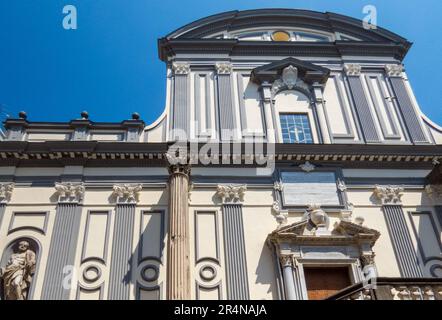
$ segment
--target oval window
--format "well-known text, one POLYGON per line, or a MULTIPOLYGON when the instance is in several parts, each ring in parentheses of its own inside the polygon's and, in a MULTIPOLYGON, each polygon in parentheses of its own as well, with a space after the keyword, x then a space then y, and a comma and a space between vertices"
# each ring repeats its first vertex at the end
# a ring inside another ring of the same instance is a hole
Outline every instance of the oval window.
POLYGON ((290 34, 288 32, 284 31, 276 31, 272 33, 272 40, 275 41, 290 41, 290 34))

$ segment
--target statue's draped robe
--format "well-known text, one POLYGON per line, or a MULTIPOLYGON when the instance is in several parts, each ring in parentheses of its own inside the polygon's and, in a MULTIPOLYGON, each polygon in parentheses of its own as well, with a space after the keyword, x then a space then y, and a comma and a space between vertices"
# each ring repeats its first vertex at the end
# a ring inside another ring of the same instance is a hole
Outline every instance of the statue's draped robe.
POLYGON ((36 257, 34 252, 28 249, 27 251, 19 253, 12 254, 9 260, 7 265, 4 270, 3 277, 3 281, 5 296, 6 300, 22 299, 26 299, 27 289, 31 283, 32 277, 35 271, 36 257), (22 276, 21 287, 23 295, 22 297, 15 297, 15 291, 13 283, 18 276, 22 276))

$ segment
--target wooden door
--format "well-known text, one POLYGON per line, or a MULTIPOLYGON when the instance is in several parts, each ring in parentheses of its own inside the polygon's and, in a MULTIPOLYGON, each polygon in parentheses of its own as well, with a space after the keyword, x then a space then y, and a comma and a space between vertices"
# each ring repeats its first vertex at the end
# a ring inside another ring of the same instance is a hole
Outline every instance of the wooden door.
POLYGON ((345 288, 351 285, 351 281, 348 267, 305 267, 304 271, 308 296, 308 300, 320 300, 324 299, 345 288))

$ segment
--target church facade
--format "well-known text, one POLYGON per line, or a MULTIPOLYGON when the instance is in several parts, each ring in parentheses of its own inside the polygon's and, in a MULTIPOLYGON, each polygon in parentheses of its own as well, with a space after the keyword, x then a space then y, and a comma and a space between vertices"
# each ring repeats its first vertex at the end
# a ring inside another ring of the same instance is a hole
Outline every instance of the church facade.
POLYGON ((0 144, 0 286, 1 299, 209 299, 228 300, 269 299, 303 300, 308 299, 408 299, 427 300, 442 299, 442 168, 442 129, 425 116, 418 105, 402 62, 412 43, 384 28, 365 29, 361 21, 338 14, 286 9, 266 9, 226 12, 195 21, 158 40, 159 58, 167 65, 165 111, 154 123, 146 125, 135 112, 130 119, 116 123, 98 122, 83 111, 80 117, 69 122, 33 122, 23 112, 5 121, 0 144))

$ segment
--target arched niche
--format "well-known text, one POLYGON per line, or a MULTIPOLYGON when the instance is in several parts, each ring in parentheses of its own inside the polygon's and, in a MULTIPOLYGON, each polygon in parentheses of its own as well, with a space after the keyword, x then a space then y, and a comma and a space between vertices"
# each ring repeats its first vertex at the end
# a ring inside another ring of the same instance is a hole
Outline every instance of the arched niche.
MULTIPOLYGON (((0 268, 5 268, 9 260, 13 254, 18 252, 18 246, 21 241, 26 241, 30 244, 28 250, 32 250, 35 254, 35 262, 34 273, 31 280, 30 285, 27 289, 26 300, 30 300, 32 299, 35 286, 37 272, 38 272, 39 263, 41 255, 41 246, 38 240, 37 240, 32 237, 28 237, 20 237, 13 240, 6 246, 1 256, 0 264, 0 268)), ((2 277, 0 277, 0 300, 5 300, 5 294, 4 281, 2 277)))
POLYGON ((308 120, 311 130, 313 141, 313 143, 318 143, 319 140, 316 122, 316 115, 313 106, 311 102, 311 98, 305 93, 298 90, 290 90, 288 89, 280 91, 275 95, 274 100, 274 106, 276 123, 277 125, 279 142, 283 142, 282 129, 280 118, 280 114, 303 114, 307 116, 308 120))

